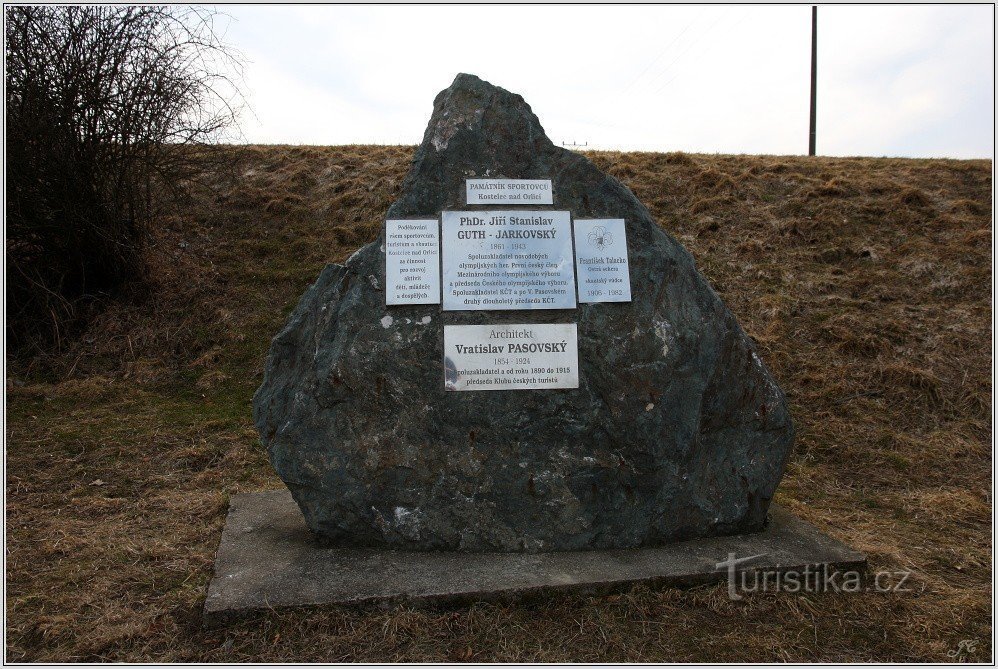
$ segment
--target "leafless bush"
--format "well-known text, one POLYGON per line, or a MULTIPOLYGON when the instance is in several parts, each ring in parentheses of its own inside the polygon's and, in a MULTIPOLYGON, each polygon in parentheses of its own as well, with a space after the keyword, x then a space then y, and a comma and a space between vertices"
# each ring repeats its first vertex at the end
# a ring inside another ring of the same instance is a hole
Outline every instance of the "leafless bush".
POLYGON ((217 13, 196 7, 114 6, 8 6, 5 10, 7 193, 8 338, 14 350, 56 348, 105 298, 141 287, 144 276, 143 245, 151 218, 166 196, 183 191, 203 170, 212 145, 235 127, 239 111, 240 58, 216 36, 217 13))

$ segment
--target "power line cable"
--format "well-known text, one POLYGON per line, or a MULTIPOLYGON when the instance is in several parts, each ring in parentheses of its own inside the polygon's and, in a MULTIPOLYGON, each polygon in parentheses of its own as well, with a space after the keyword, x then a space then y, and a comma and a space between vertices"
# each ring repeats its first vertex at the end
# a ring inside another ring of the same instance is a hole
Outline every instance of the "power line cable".
POLYGON ((661 58, 689 29, 702 15, 698 15, 693 18, 679 34, 674 38, 669 43, 644 69, 644 70, 623 89, 620 95, 626 94, 661 58))
MULTIPOLYGON (((677 72, 667 81, 658 89, 655 92, 656 95, 666 88, 668 85, 682 74, 685 73, 681 70, 677 72)), ((732 28, 739 26, 748 16, 749 12, 746 12, 736 21, 732 24, 732 28)))
POLYGON ((702 41, 703 37, 712 31, 721 20, 723 20, 731 9, 727 9, 722 14, 701 33, 688 43, 687 47, 672 60, 667 67, 662 70, 649 84, 649 86, 659 80, 696 45, 702 41))
MULTIPOLYGON (((692 47, 701 42, 703 38, 713 30, 727 15, 730 11, 730 8, 716 20, 695 40, 668 66, 670 67, 682 58, 692 47)), ((654 92, 654 96, 659 93, 682 72, 678 72, 654 92)), ((667 67, 660 75, 660 76, 670 69, 667 67)))

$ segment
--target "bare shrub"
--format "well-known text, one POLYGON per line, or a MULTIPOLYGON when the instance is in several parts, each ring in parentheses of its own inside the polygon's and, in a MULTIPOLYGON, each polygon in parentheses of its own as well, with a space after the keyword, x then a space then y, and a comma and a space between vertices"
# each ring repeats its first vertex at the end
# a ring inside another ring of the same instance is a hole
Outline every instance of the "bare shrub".
POLYGON ((203 172, 212 145, 234 127, 239 113, 241 64, 236 54, 219 40, 214 29, 219 14, 201 8, 174 6, 11 6, 5 7, 8 337, 13 350, 57 348, 106 298, 140 290, 146 273, 142 250, 151 218, 167 197, 183 192, 203 172))

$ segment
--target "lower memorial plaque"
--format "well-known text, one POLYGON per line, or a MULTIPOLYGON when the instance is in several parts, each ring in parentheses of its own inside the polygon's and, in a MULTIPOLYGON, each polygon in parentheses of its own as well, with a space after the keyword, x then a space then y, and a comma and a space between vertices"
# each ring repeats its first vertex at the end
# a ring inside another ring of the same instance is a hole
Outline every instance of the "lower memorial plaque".
POLYGON ((445 389, 449 391, 492 390, 527 390, 573 388, 579 387, 577 329, 576 324, 458 325, 444 327, 444 365, 445 389))

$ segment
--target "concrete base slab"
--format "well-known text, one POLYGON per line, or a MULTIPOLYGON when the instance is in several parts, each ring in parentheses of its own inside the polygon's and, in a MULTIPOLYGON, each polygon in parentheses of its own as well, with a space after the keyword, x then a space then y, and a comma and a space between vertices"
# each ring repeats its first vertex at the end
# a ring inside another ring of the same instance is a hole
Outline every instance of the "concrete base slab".
POLYGON ((657 586, 687 586, 722 581, 727 577, 727 567, 716 567, 733 553, 739 558, 755 558, 738 564, 738 570, 780 572, 823 566, 829 570, 865 569, 866 557, 772 504, 768 527, 761 533, 697 539, 651 548, 531 554, 505 553, 411 552, 364 548, 321 548, 315 542, 288 490, 239 494, 232 498, 203 612, 206 624, 219 624, 239 615, 262 609, 331 604, 358 604, 402 600, 412 602, 462 602, 492 599, 517 599, 546 592, 568 590, 597 593, 625 590, 638 582, 657 586))

